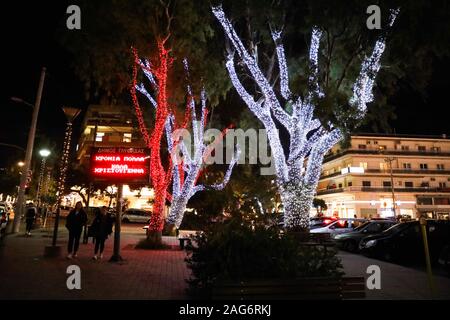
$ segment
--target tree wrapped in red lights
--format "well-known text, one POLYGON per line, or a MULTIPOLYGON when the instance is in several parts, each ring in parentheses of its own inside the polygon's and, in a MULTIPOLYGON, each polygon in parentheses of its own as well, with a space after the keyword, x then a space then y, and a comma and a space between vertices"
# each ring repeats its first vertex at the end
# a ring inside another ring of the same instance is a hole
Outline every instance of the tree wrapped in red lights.
MULTIPOLYGON (((233 168, 239 158, 240 152, 238 145, 235 149, 227 170, 221 183, 213 184, 208 186, 197 183, 208 158, 223 139, 228 129, 223 130, 220 134, 215 136, 214 142, 206 144, 205 128, 208 111, 206 107, 206 90, 202 88, 200 96, 200 103, 201 111, 197 117, 195 98, 188 80, 187 89, 187 104, 183 124, 177 124, 174 113, 168 108, 166 85, 168 68, 172 62, 168 56, 169 50, 164 49, 164 42, 158 42, 159 59, 166 59, 159 62, 158 68, 153 68, 149 60, 139 58, 136 50, 134 50, 135 62, 133 73, 133 86, 131 91, 136 114, 141 132, 148 146, 152 150, 151 165, 151 176, 155 192, 155 197, 153 213, 149 228, 149 232, 160 234, 163 227, 163 211, 165 199, 171 201, 171 208, 167 219, 168 223, 178 228, 181 224, 188 201, 197 191, 210 190, 222 190, 228 182, 233 168), (143 94, 155 109, 156 113, 155 127, 151 135, 149 135, 136 94, 136 90, 143 94), (161 158, 162 146, 161 141, 164 129, 170 155, 168 169, 164 169, 161 158), (142 83, 137 84, 137 67, 143 71, 157 97, 155 100, 142 83), (183 134, 187 128, 190 121, 193 135, 193 148, 185 143, 183 134), (169 185, 172 184, 172 193, 167 192, 169 185), (162 91, 161 85, 165 85, 162 91), (160 74, 165 71, 165 75, 160 74)), ((189 72, 186 58, 183 62, 187 78, 189 80, 189 72)))
POLYGON ((168 71, 173 61, 169 54, 170 50, 165 49, 165 40, 157 40, 158 58, 157 64, 153 65, 147 59, 144 66, 138 57, 137 51, 133 49, 135 59, 135 63, 133 69, 133 77, 131 89, 131 94, 140 129, 146 145, 151 149, 150 162, 150 174, 155 194, 153 206, 153 213, 150 220, 148 234, 148 238, 160 243, 164 222, 163 218, 167 187, 170 185, 171 171, 170 167, 166 170, 162 162, 161 152, 161 143, 164 133, 164 129, 169 113, 169 109, 167 99, 167 77, 168 71), (150 134, 145 124, 142 111, 136 94, 137 82, 137 75, 138 71, 137 66, 140 66, 149 80, 156 95, 156 101, 148 93, 147 97, 156 109, 154 127, 150 134))

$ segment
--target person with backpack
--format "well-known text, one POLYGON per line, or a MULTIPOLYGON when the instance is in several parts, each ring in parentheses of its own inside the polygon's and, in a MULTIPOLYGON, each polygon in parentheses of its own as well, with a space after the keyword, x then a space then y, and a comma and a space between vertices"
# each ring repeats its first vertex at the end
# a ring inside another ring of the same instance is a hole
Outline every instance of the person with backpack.
POLYGON ((113 225, 113 221, 110 214, 107 211, 107 207, 103 206, 97 214, 93 221, 93 222, 90 228, 95 241, 94 255, 93 260, 103 259, 103 253, 105 245, 105 241, 112 232, 113 225))
POLYGON ((25 219, 26 223, 26 235, 29 236, 31 235, 31 231, 35 220, 36 219, 37 211, 36 207, 32 203, 28 203, 26 207, 25 219))
POLYGON ((77 258, 77 252, 79 247, 79 243, 82 231, 87 222, 87 214, 83 209, 81 201, 78 201, 76 204, 74 209, 70 211, 70 212, 66 219, 66 228, 69 230, 68 253, 67 259, 77 258))

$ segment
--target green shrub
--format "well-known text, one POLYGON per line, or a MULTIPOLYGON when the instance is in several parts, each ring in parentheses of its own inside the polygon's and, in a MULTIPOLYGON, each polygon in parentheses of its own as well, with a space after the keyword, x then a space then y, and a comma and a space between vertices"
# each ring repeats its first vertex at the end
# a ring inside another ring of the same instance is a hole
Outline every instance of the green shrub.
POLYGON ((336 250, 330 249, 325 250, 320 247, 303 245, 291 235, 287 234, 281 235, 279 229, 272 227, 267 227, 257 224, 253 226, 238 217, 224 223, 214 225, 202 234, 197 234, 194 238, 193 245, 187 245, 188 256, 185 261, 192 272, 191 278, 187 281, 189 285, 189 292, 192 296, 203 297, 208 297, 215 281, 222 280, 236 281, 254 279, 285 278, 312 277, 322 276, 326 277, 338 277, 342 275, 340 261, 336 256, 336 250))

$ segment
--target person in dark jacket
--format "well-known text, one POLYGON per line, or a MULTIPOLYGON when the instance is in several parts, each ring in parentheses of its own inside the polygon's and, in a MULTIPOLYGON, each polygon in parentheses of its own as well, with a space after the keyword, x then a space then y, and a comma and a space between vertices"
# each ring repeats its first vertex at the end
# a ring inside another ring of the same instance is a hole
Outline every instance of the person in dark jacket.
POLYGON ((66 227, 69 231, 68 254, 67 258, 70 259, 73 257, 77 257, 77 253, 79 246, 79 242, 81 235, 83 227, 87 222, 87 213, 83 210, 81 201, 77 201, 75 208, 71 211, 67 217, 66 222, 66 227))
POLYGON ((37 211, 36 207, 32 204, 27 204, 26 209, 25 217, 26 223, 26 235, 30 236, 31 235, 31 231, 35 220, 36 219, 37 211))
POLYGON ((95 260, 103 258, 103 254, 105 242, 108 237, 112 232, 113 222, 111 216, 107 212, 107 207, 103 206, 95 217, 91 226, 93 237, 94 235, 95 243, 94 255, 93 259, 95 260))

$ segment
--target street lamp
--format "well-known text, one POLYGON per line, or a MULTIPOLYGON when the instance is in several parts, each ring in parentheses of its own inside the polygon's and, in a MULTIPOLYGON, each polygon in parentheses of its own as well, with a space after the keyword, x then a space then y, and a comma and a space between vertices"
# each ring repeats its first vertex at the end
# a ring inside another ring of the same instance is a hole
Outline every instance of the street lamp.
POLYGON ((39 151, 39 153, 42 158, 41 166, 40 171, 36 196, 38 204, 38 208, 40 207, 41 187, 45 171, 46 159, 50 154, 51 152, 47 149, 43 149, 39 151))
POLYGON ((26 164, 22 161, 19 161, 17 164, 17 166, 22 167, 26 164))
POLYGON ((60 174, 57 187, 57 210, 54 225, 52 244, 51 246, 46 246, 44 255, 50 257, 60 256, 60 247, 56 245, 58 230, 60 214, 60 208, 63 194, 65 186, 65 181, 68 167, 72 132, 72 124, 81 111, 80 109, 68 107, 63 107, 62 109, 67 119, 67 122, 63 147, 63 151, 60 164, 60 174))
POLYGON ((21 175, 18 197, 16 207, 16 211, 17 215, 15 215, 13 226, 13 233, 18 233, 20 226, 20 219, 23 214, 24 207, 25 193, 25 189, 27 182, 28 173, 29 173, 33 149, 37 124, 38 115, 40 107, 43 88, 45 77, 46 69, 44 66, 42 69, 35 102, 34 106, 20 98, 12 97, 11 100, 16 102, 25 104, 33 107, 33 111, 31 125, 29 130, 28 137, 25 159, 24 170, 23 169, 24 174, 21 175))

